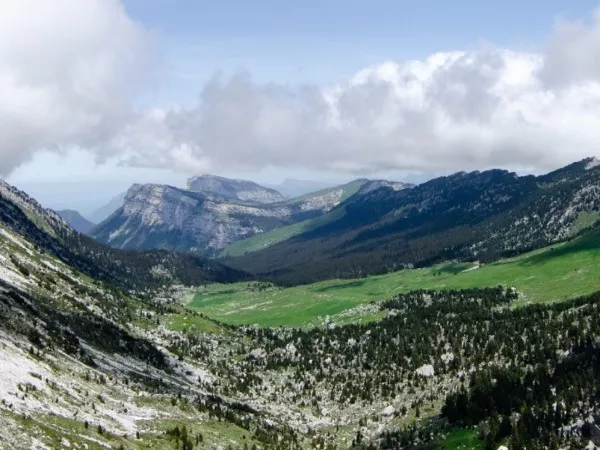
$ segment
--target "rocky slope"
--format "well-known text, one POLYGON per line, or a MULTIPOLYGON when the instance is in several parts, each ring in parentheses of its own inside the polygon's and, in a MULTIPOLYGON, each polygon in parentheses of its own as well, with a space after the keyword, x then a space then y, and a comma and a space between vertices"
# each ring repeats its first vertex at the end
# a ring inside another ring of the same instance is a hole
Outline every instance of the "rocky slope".
POLYGON ((323 215, 355 193, 366 183, 365 179, 354 182, 285 201, 267 204, 252 202, 233 201, 211 192, 194 192, 165 185, 135 185, 128 191, 122 208, 93 230, 92 235, 101 242, 118 248, 131 249, 163 249, 192 252, 213 257, 222 249, 240 240, 275 229, 323 215))
POLYGON ((410 189, 398 190, 388 187, 373 190, 363 189, 363 195, 353 195, 344 204, 344 214, 329 213, 331 220, 324 220, 322 225, 249 255, 226 260, 235 267, 249 269, 261 277, 275 273, 278 282, 294 284, 335 277, 356 277, 371 273, 380 273, 415 265, 422 266, 444 260, 457 259, 486 261, 536 248, 569 238, 585 227, 592 226, 600 216, 600 168, 595 159, 590 158, 545 175, 520 177, 511 172, 500 170, 456 174, 435 179, 410 189))
POLYGON ((108 282, 130 292, 145 288, 154 288, 172 283, 195 284, 214 281, 225 282, 243 279, 246 275, 221 264, 192 255, 161 251, 131 252, 116 249, 100 244, 96 240, 77 232, 54 211, 45 209, 25 193, 0 180, 0 223, 7 229, 24 237, 40 251, 49 253, 64 263, 93 278, 108 282))
POLYGON ((88 234, 95 226, 94 224, 83 217, 78 211, 72 210, 61 210, 56 212, 77 231, 84 234, 88 234))
POLYGON ((276 190, 265 187, 251 181, 230 179, 213 175, 203 175, 188 179, 188 189, 193 192, 215 194, 227 200, 234 200, 251 203, 258 203, 265 204, 278 202, 284 200, 284 196, 276 190))
MULTIPOLYGON (((126 260, 118 250, 106 250, 115 264, 124 266, 141 284, 137 291, 153 293, 142 297, 135 292, 123 292, 121 273, 109 267, 99 245, 91 258, 74 239, 70 248, 62 248, 68 237, 79 235, 51 211, 46 211, 23 194, 4 185, 0 199, 0 447, 14 449, 182 449, 209 448, 317 449, 438 448, 456 428, 485 438, 488 448, 596 448, 600 405, 599 294, 562 303, 512 308, 520 293, 508 287, 439 292, 417 291, 369 306, 379 319, 341 326, 326 320, 322 328, 305 329, 222 326, 181 304, 200 288, 177 286, 163 278, 162 286, 144 285, 138 274, 144 270, 172 278, 185 276, 165 258, 162 267, 137 267, 146 257, 126 260)), ((545 178, 546 187, 573 177, 578 167, 545 178)), ((248 289, 262 290, 265 283, 245 283, 248 289)))
MULTIPOLYGON (((138 449, 147 448, 169 449, 184 444, 188 449, 201 443, 211 448, 230 444, 270 446, 278 435, 288 448, 294 437, 279 420, 215 393, 215 376, 200 357, 188 362, 168 348, 178 333, 160 325, 160 319, 168 308, 170 318, 181 309, 174 300, 167 308, 165 298, 146 296, 142 299, 109 283, 112 273, 104 280, 91 278, 90 273, 105 273, 105 265, 84 273, 65 261, 69 258, 80 263, 76 256, 77 247, 60 251, 62 231, 77 234, 51 212, 8 185, 3 185, 0 194, 0 391, 0 447, 14 450, 68 448, 91 449, 116 448, 138 449), (55 226, 53 236, 46 230, 55 226)), ((172 284, 163 277, 176 267, 157 267, 153 269, 165 285, 172 284)), ((127 270, 135 277, 134 261, 129 261, 127 270)))

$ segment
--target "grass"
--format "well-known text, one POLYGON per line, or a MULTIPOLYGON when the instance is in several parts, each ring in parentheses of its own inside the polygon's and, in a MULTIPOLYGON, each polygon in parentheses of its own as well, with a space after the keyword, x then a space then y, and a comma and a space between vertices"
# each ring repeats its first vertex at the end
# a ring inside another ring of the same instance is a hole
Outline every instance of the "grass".
POLYGON ((342 194, 341 201, 343 201, 356 193, 367 181, 361 180, 355 180, 343 185, 326 188, 295 197, 285 201, 285 204, 293 204, 297 203, 335 191, 339 190, 340 188, 343 190, 342 194))
POLYGON ((341 207, 328 214, 276 229, 269 232, 261 233, 235 243, 223 249, 220 255, 222 257, 233 257, 260 250, 306 232, 313 230, 330 222, 341 218, 345 213, 344 209, 341 207))
POLYGON ((570 242, 553 246, 477 268, 469 264, 449 263, 423 269, 405 270, 394 273, 350 280, 332 280, 284 289, 274 286, 261 291, 246 283, 223 285, 210 285, 198 292, 188 306, 198 309, 210 317, 229 324, 258 324, 262 326, 309 326, 321 323, 324 316, 334 316, 357 306, 387 299, 397 294, 420 289, 460 289, 503 285, 516 287, 520 294, 519 304, 559 301, 591 293, 600 290, 600 274, 597 270, 600 260, 600 231, 594 231, 570 242))
POLYGON ((173 314, 167 321, 166 327, 172 331, 181 332, 190 332, 195 331, 210 334, 220 334, 223 330, 219 325, 203 317, 181 314, 173 314))
POLYGON ((86 429, 83 422, 58 416, 48 415, 37 415, 33 417, 26 417, 6 411, 2 411, 1 413, 10 418, 24 431, 31 437, 35 437, 40 441, 54 448, 66 448, 63 444, 63 440, 68 440, 71 447, 84 448, 91 450, 103 450, 106 448, 118 448, 121 444, 127 449, 136 449, 140 448, 137 443, 124 437, 115 435, 108 433, 98 434, 96 426, 91 425, 86 429))
POLYGON ((593 226, 600 218, 600 212, 595 212, 581 211, 572 225, 570 231, 572 236, 589 227, 593 226))
MULTIPOLYGON (((339 219, 345 214, 344 208, 338 208, 331 213, 283 227, 265 233, 261 233, 233 244, 223 250, 220 254, 221 257, 233 257, 260 250, 306 232, 310 231, 339 219)), ((343 190, 340 202, 342 202, 357 192, 363 186, 365 182, 360 180, 355 180, 343 186, 325 189, 288 200, 286 204, 292 204, 333 191, 343 188, 343 190)))
POLYGON ((464 429, 457 429, 449 434, 447 438, 441 443, 441 448, 445 450, 457 450, 461 449, 484 450, 484 444, 475 434, 472 430, 464 429))

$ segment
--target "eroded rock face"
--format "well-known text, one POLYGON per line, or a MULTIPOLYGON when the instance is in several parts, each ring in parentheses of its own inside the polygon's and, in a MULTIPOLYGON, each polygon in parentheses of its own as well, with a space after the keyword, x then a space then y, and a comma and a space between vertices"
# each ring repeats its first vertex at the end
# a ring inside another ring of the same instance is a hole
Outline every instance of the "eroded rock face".
MULTIPOLYGON (((229 200, 214 192, 194 192, 166 185, 152 184, 135 184, 128 191, 122 207, 109 218, 92 231, 92 235, 101 242, 117 248, 134 249, 150 249, 155 248, 198 253, 209 256, 214 256, 222 249, 242 239, 324 214, 340 203, 344 189, 335 189, 312 196, 284 202, 266 203, 267 198, 273 200, 276 196, 269 197, 265 194, 262 198, 265 202, 248 202, 237 199, 229 200)), ((237 191, 240 197, 257 199, 253 195, 237 191)))
POLYGON ((429 364, 426 364, 416 369, 416 374, 422 377, 426 378, 430 378, 434 376, 435 376, 435 371, 433 365, 429 364))
POLYGON ((212 175, 203 175, 188 179, 188 189, 194 192, 215 194, 229 200, 237 200, 247 202, 266 204, 273 203, 284 200, 284 196, 276 190, 265 187, 251 181, 231 179, 212 175))
POLYGON ((387 407, 380 413, 384 416, 390 416, 394 414, 396 412, 394 407, 390 405, 390 406, 387 407))
POLYGON ((285 208, 273 208, 265 209, 258 205, 246 205, 223 202, 199 193, 187 191, 164 185, 145 184, 132 186, 126 195, 123 207, 94 231, 94 236, 101 241, 115 247, 139 249, 159 248, 204 253, 211 253, 241 239, 285 223, 288 212, 285 208))

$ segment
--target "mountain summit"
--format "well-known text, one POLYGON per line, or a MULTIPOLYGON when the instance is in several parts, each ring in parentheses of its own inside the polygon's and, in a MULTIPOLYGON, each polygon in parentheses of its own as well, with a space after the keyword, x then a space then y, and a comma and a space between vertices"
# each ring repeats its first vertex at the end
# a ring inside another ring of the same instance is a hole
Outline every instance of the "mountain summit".
POLYGON ((202 175, 188 179, 188 188, 191 192, 217 194, 227 200, 235 200, 252 203, 259 203, 264 204, 273 203, 284 200, 284 196, 276 190, 265 187, 251 181, 231 179, 213 175, 202 175))

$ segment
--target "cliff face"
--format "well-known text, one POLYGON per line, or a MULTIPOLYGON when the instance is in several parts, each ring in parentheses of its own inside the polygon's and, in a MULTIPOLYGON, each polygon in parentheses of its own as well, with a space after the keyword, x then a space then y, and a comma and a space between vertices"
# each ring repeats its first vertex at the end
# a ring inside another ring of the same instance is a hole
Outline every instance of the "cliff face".
POLYGON ((93 231, 93 236, 102 242, 118 248, 141 249, 157 248, 184 251, 189 251, 210 255, 238 240, 301 220, 319 215, 333 207, 337 199, 326 196, 317 200, 309 199, 301 202, 268 204, 233 202, 216 195, 188 191, 165 185, 146 184, 132 186, 125 197, 124 205, 93 231))
POLYGON ((117 248, 134 249, 160 249, 192 252, 208 256, 215 256, 224 248, 243 239, 325 214, 362 189, 377 189, 390 182, 360 180, 284 201, 276 191, 266 189, 254 183, 209 176, 195 177, 189 181, 190 190, 155 184, 133 185, 126 194, 122 207, 92 231, 91 235, 101 242, 117 248))

